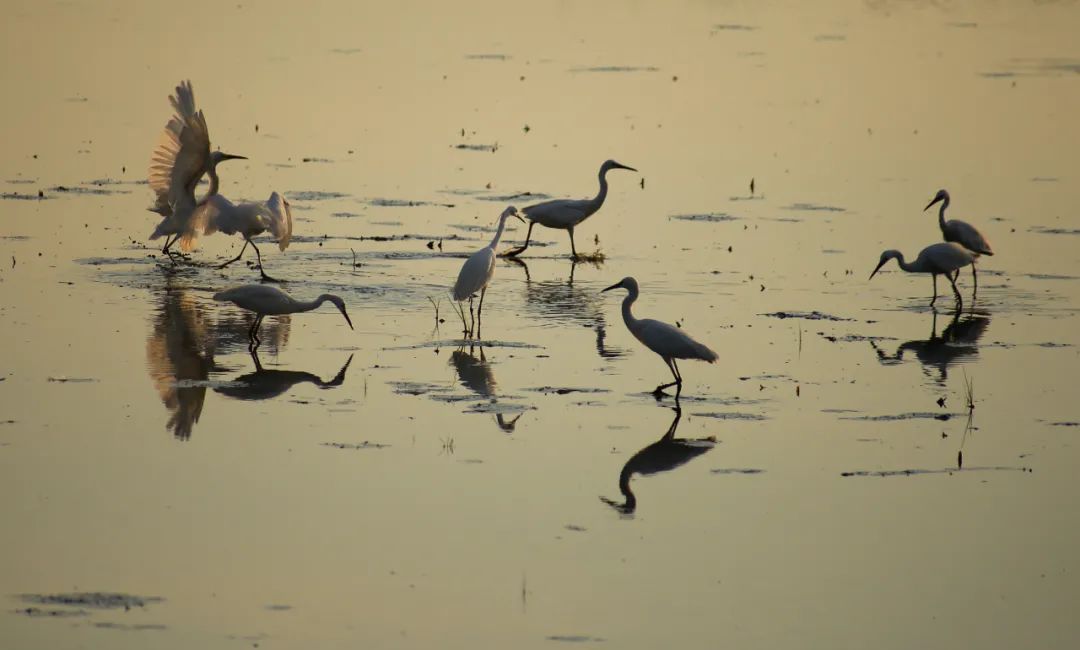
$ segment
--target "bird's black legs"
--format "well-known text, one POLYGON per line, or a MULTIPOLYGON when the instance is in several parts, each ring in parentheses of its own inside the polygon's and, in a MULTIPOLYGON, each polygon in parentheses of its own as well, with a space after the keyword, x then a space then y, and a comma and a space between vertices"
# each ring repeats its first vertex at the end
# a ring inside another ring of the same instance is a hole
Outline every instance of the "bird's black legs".
POLYGON ((677 391, 676 398, 680 392, 681 394, 681 385, 682 381, 676 365, 674 359, 665 358, 664 360, 673 374, 675 381, 658 386, 654 389, 653 394, 658 397, 663 394, 663 390, 672 386, 677 386, 677 391))
POLYGON ((261 325, 264 315, 258 313, 249 331, 249 351, 254 352, 262 342, 258 336, 258 331, 261 325))
POLYGON ((525 251, 528 248, 531 237, 531 232, 535 223, 535 222, 530 221, 525 242, 524 245, 506 252, 501 255, 504 257, 513 257, 518 255, 525 251))
POLYGON ((571 244, 572 254, 572 260, 578 260, 578 256, 576 252, 575 244, 574 239, 574 230, 571 226, 568 230, 571 244))
POLYGON ((467 337, 469 333, 469 329, 467 324, 464 318, 464 311, 462 306, 457 302, 459 308, 457 311, 462 320, 463 330, 462 329, 463 338, 467 337))
POLYGON ((252 241, 248 240, 252 247, 255 251, 257 256, 258 266, 261 276, 262 280, 269 282, 281 283, 281 281, 266 274, 263 269, 263 265, 261 259, 261 254, 259 250, 256 245, 252 241))
POLYGON ((245 239, 245 243, 240 252, 236 257, 218 266, 217 268, 220 269, 224 268, 233 263, 240 260, 250 242, 246 237, 245 239))
POLYGON ((484 296, 486 292, 486 286, 481 290, 481 294, 477 314, 477 321, 476 338, 479 339, 482 325, 481 317, 482 311, 482 307, 484 296))
POLYGON ((171 250, 171 246, 180 238, 180 234, 175 234, 171 239, 166 235, 166 242, 162 249, 162 253, 167 255, 169 258, 175 262, 175 255, 171 250))
POLYGON ((475 329, 475 317, 473 301, 473 296, 470 296, 469 300, 470 312, 470 322, 468 330, 468 337, 472 339, 475 329))
POLYGON ((963 304, 961 295, 956 285, 955 280, 946 274, 950 281, 956 299, 958 311, 962 309, 963 304))
MULTIPOLYGON (((972 264, 973 278, 973 299, 977 291, 977 276, 976 267, 974 263, 972 264)), ((959 269, 957 272, 957 277, 959 274, 959 269)))
MULTIPOLYGON (((932 276, 933 282, 933 288, 934 290, 933 297, 929 305, 932 306, 935 304, 937 296, 937 274, 933 272, 932 276)), ((950 277, 951 282, 951 277, 946 273, 946 277, 950 277)))

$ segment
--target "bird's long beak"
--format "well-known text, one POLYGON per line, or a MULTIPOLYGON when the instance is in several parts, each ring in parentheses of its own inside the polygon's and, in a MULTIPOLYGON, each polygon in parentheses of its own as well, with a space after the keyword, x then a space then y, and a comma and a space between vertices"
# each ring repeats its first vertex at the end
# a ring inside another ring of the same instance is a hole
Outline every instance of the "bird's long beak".
POLYGON ((874 270, 869 277, 868 280, 872 279, 874 276, 882 266, 889 260, 887 259, 881 261, 874 270))
POLYGON ((226 153, 221 153, 221 160, 224 161, 224 160, 239 159, 246 160, 247 158, 246 156, 230 154, 226 153))
POLYGON ((351 330, 354 330, 354 328, 350 318, 346 311, 344 307, 343 306, 340 310, 347 322, 351 330))
POLYGON ((615 168, 623 169, 636 172, 639 171, 636 169, 619 163, 615 163, 615 168))
POLYGON ((940 198, 935 198, 929 203, 927 205, 924 209, 924 212, 941 200, 940 198))
POLYGON ((620 282, 606 288, 602 290, 602 292, 606 292, 613 289, 619 288, 623 287, 622 286, 621 280, 620 282))

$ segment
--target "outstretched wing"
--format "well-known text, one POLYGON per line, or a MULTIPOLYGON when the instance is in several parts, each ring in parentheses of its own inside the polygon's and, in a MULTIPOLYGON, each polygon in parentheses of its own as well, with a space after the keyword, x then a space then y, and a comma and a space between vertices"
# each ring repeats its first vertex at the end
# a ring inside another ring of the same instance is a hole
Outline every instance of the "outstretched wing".
POLYGON ((169 97, 176 113, 166 126, 152 155, 149 171, 149 185, 156 195, 153 211, 169 215, 181 196, 185 194, 193 196, 195 188, 206 169, 210 155, 210 144, 206 121, 201 111, 196 111, 191 81, 184 81, 177 86, 175 95, 169 97))
POLYGON ((283 251, 288 247, 292 232, 292 220, 290 204, 279 192, 273 192, 265 205, 266 209, 264 214, 269 218, 269 229, 277 240, 280 250, 283 251))

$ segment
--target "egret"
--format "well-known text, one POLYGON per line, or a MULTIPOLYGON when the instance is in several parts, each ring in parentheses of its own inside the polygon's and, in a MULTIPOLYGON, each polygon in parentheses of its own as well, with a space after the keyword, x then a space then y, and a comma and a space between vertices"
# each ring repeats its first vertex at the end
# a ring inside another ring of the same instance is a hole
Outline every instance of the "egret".
POLYGON ((606 174, 610 169, 624 169, 637 172, 637 170, 609 159, 602 164, 599 171, 599 191, 595 198, 577 200, 567 199, 547 201, 524 208, 522 212, 529 222, 525 245, 507 252, 505 256, 510 257, 518 255, 528 248, 533 226, 537 223, 549 228, 568 230, 570 238, 573 259, 578 259, 574 241, 574 228, 601 208, 604 202, 608 189, 606 174))
POLYGON ((237 377, 226 385, 215 387, 214 391, 228 397, 243 400, 262 400, 275 398, 289 390, 295 385, 301 383, 310 383, 321 389, 331 389, 343 385, 347 370, 353 358, 352 353, 339 372, 331 380, 324 380, 320 377, 309 372, 272 369, 264 369, 256 351, 251 351, 256 370, 237 377))
POLYGON ((175 113, 166 126, 152 155, 149 171, 149 186, 155 193, 155 205, 148 209, 164 217, 150 236, 151 241, 166 236, 162 253, 171 254, 169 248, 179 239, 182 252, 192 250, 202 227, 193 217, 199 205, 218 192, 219 184, 216 167, 219 162, 246 157, 211 150, 207 126, 202 110, 196 110, 193 91, 190 81, 182 81, 176 88, 176 94, 169 97, 175 113), (195 189, 204 173, 210 176, 210 186, 206 196, 196 203, 195 189))
POLYGON ((675 434, 681 415, 681 407, 677 406, 672 409, 675 413, 674 419, 664 436, 660 440, 645 447, 636 453, 624 464, 619 477, 619 488, 625 499, 622 504, 604 497, 599 497, 603 502, 624 514, 633 514, 636 508, 637 500, 630 486, 631 477, 635 474, 646 476, 673 470, 687 463, 694 458, 711 450, 716 446, 715 438, 691 439, 675 438, 675 434))
MULTIPOLYGON (((950 203, 950 194, 944 189, 940 189, 932 201, 924 208, 924 212, 937 203, 941 202, 939 213, 939 226, 943 234, 945 241, 958 243, 977 255, 994 255, 991 246, 987 240, 975 227, 964 221, 958 220, 945 220, 945 211, 950 203)), ((974 291, 977 291, 977 277, 975 263, 972 264, 974 291)))
MULTIPOLYGON (((513 206, 508 206, 500 216, 497 229, 490 244, 472 254, 462 266, 452 291, 452 299, 460 303, 468 297, 470 308, 470 322, 473 314, 472 300, 475 293, 480 292, 479 308, 476 315, 476 337, 479 338, 480 330, 480 315, 484 296, 487 287, 493 275, 496 255, 495 250, 504 230, 506 221, 509 217, 513 216, 523 221, 513 206)), ((472 322, 463 332, 468 336, 472 336, 472 322)), ((461 314, 464 327, 463 308, 461 314)))
POLYGON ((209 235, 219 231, 227 235, 240 234, 246 242, 237 256, 218 266, 220 270, 241 258, 248 245, 252 246, 256 252, 260 274, 264 280, 276 281, 264 272, 260 252, 252 238, 269 230, 276 239, 280 250, 283 251, 288 247, 292 232, 292 218, 290 204, 278 192, 273 192, 266 202, 249 202, 234 204, 219 193, 209 197, 199 209, 200 216, 195 220, 204 223, 204 234, 209 235))
POLYGON ((606 288, 603 292, 622 287, 629 292, 622 302, 622 316, 627 327, 634 336, 651 350, 661 356, 673 374, 675 381, 658 386, 653 392, 658 396, 663 393, 663 389, 673 386, 677 386, 676 397, 681 391, 682 379, 675 359, 699 359, 713 364, 719 356, 706 346, 696 341, 679 328, 657 320, 635 318, 631 309, 639 294, 638 282, 632 277, 625 277, 618 283, 606 288))
POLYGON ((871 274, 870 279, 891 259, 897 259, 899 265, 904 271, 918 273, 930 273, 933 279, 934 295, 930 305, 933 306, 937 297, 937 288, 936 279, 939 274, 944 274, 950 282, 958 304, 962 304, 962 299, 956 285, 953 273, 963 267, 973 263, 978 255, 958 244, 951 242, 931 244, 922 250, 911 264, 906 262, 902 253, 896 250, 887 250, 882 253, 878 265, 871 274))
POLYGON ((256 317, 249 331, 249 350, 256 350, 261 342, 258 336, 258 330, 265 315, 278 315, 299 313, 314 310, 326 302, 330 302, 336 306, 345 318, 350 328, 354 328, 347 313, 344 302, 340 297, 332 294, 323 294, 311 301, 306 302, 296 300, 278 288, 259 284, 251 284, 231 288, 217 293, 212 297, 218 301, 231 302, 241 308, 255 313, 256 317))

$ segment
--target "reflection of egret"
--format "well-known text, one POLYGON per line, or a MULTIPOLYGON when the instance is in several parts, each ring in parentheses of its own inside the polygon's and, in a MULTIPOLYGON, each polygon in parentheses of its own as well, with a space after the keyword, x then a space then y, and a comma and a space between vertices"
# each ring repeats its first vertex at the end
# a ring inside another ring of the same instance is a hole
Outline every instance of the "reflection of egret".
MULTIPOLYGON (((993 255, 992 249, 986 238, 973 226, 966 222, 959 220, 945 220, 944 215, 950 203, 949 193, 944 189, 940 189, 932 201, 924 208, 924 212, 937 203, 941 202, 939 213, 939 226, 946 241, 957 243, 977 255, 993 255)), ((977 281, 976 268, 973 261, 972 265, 974 291, 977 291, 977 281)))
POLYGON ((261 341, 258 336, 259 327, 264 317, 268 315, 294 314, 314 310, 327 301, 336 306, 345 318, 350 328, 354 328, 347 313, 344 302, 340 297, 332 294, 322 294, 312 301, 298 301, 276 287, 256 284, 252 284, 232 288, 215 294, 214 300, 232 302, 239 307, 253 312, 257 315, 249 332, 251 350, 257 349, 261 341))
POLYGON ((574 228, 601 208, 608 193, 607 172, 612 169, 638 170, 608 159, 602 165, 599 172, 600 191, 594 198, 578 200, 567 199, 547 201, 524 208, 522 212, 530 222, 524 245, 505 253, 506 256, 517 256, 528 248, 533 226, 537 223, 549 228, 567 230, 570 238, 572 250, 572 258, 577 259, 577 255, 574 240, 574 228))
POLYGON ((619 477, 619 488, 626 500, 622 504, 604 497, 599 499, 621 512, 629 514, 635 512, 637 500, 629 485, 633 474, 650 475, 669 471, 679 467, 714 448, 716 442, 714 438, 694 439, 680 439, 673 437, 681 417, 681 408, 677 405, 673 409, 675 416, 667 431, 660 440, 649 445, 637 452, 624 464, 619 477))
POLYGON ((195 189, 203 174, 209 174, 210 186, 206 196, 198 202, 202 205, 219 191, 219 181, 216 171, 217 164, 226 160, 245 158, 217 151, 211 152, 207 126, 202 111, 196 111, 192 85, 188 81, 180 83, 170 101, 177 112, 167 124, 152 157, 149 172, 149 186, 155 193, 155 205, 149 209, 164 216, 150 237, 151 241, 165 235, 167 240, 161 252, 169 254, 169 249, 179 238, 181 249, 186 252, 192 250, 195 242, 204 225, 195 218, 196 208, 195 189))
POLYGON ((292 218, 290 204, 278 192, 273 192, 266 202, 249 202, 234 204, 221 195, 210 196, 199 209, 201 215, 196 219, 205 224, 204 232, 208 235, 218 231, 228 235, 239 234, 243 237, 245 244, 237 256, 221 264, 218 268, 223 268, 240 259, 249 244, 256 252, 260 274, 264 280, 275 280, 264 273, 259 249, 252 238, 269 230, 276 239, 280 250, 284 251, 289 246, 292 230, 292 218))
MULTIPOLYGON (((230 311, 218 314, 216 321, 217 337, 217 350, 219 355, 229 354, 242 350, 250 351, 250 332, 253 320, 259 316, 246 312, 230 311)), ((274 317, 260 325, 260 351, 274 355, 278 354, 287 347, 291 334, 291 316, 287 314, 274 317)))
MULTIPOLYGON (((511 215, 520 219, 514 206, 508 206, 499 217, 497 230, 490 244, 472 254, 462 266, 452 291, 452 298, 459 303, 467 298, 469 302, 471 319, 473 312, 473 296, 480 291, 480 299, 476 317, 476 335, 479 339, 483 299, 487 286, 493 275, 496 255, 495 250, 504 230, 506 221, 511 215)), ((472 322, 463 332, 468 336, 473 335, 472 322)), ((464 326, 463 309, 461 313, 464 326)))
POLYGON ((343 384, 347 370, 353 358, 351 354, 336 376, 326 382, 312 373, 300 371, 264 369, 255 350, 251 352, 256 366, 256 371, 235 377, 233 385, 216 387, 214 391, 228 397, 245 400, 261 400, 274 398, 284 393, 298 383, 311 383, 321 389, 335 388, 343 384))
POLYGON ((881 363, 887 365, 902 362, 905 354, 909 351, 913 352, 926 371, 934 367, 938 370, 937 383, 944 384, 947 379, 947 372, 950 365, 969 359, 977 354, 977 342, 983 335, 990 322, 989 316, 972 314, 962 319, 959 309, 954 315, 950 323, 938 337, 936 327, 937 311, 933 310, 931 337, 926 340, 911 340, 900 344, 892 356, 888 355, 871 341, 881 363))
POLYGON ((953 288, 957 302, 962 304, 962 298, 957 288, 952 273, 967 265, 972 264, 977 256, 960 245, 950 242, 932 244, 924 248, 913 262, 907 264, 902 253, 896 250, 886 250, 881 255, 879 263, 872 273, 870 279, 891 259, 897 259, 899 265, 904 271, 916 273, 930 273, 933 279, 934 295, 930 305, 936 303, 937 293, 937 276, 944 273, 953 288))
POLYGON ((517 421, 524 415, 524 411, 516 416, 509 420, 506 419, 503 413, 497 413, 495 417, 497 424, 501 430, 507 433, 513 433, 515 429, 517 421))
POLYGON ((479 351, 479 358, 468 352, 462 347, 452 352, 449 363, 453 366, 457 372, 461 385, 483 397, 490 397, 494 396, 497 386, 492 370, 485 357, 482 345, 479 351))
POLYGON ((160 307, 154 317, 151 331, 147 339, 146 347, 148 371, 163 403, 170 413, 167 427, 177 439, 189 439, 194 426, 199 420, 204 404, 206 385, 197 385, 207 380, 214 364, 215 344, 207 313, 189 290, 165 290, 160 307))
POLYGON ((631 309, 639 294, 638 282, 632 277, 628 277, 602 291, 607 291, 618 288, 627 289, 628 293, 622 304, 622 314, 625 324, 633 335, 650 349, 661 356, 673 374, 676 381, 658 386, 653 392, 659 396, 666 387, 677 386, 676 396, 681 392, 682 379, 677 366, 676 359, 698 359, 713 363, 718 359, 718 355, 706 346, 697 342, 680 329, 666 323, 651 319, 638 319, 633 316, 631 309))

